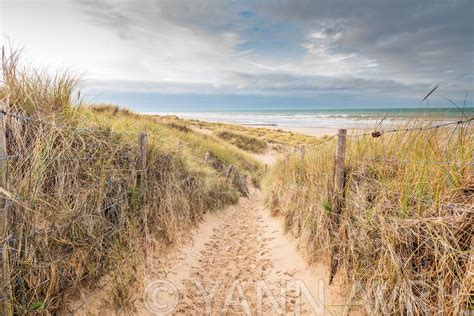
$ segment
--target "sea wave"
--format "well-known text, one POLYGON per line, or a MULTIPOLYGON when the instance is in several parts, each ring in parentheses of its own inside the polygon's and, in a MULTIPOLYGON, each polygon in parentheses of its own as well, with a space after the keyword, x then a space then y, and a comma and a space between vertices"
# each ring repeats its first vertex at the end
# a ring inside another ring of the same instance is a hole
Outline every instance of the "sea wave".
MULTIPOLYGON (((255 113, 247 112, 243 113, 189 112, 149 112, 143 114, 156 115, 174 115, 186 119, 194 119, 212 122, 220 122, 244 125, 293 127, 330 128, 367 128, 377 126, 381 121, 386 126, 402 124, 406 122, 418 119, 427 119, 420 117, 387 117, 381 113, 376 115, 372 114, 364 114, 360 113, 356 114, 344 114, 312 113, 308 114, 298 113, 255 113)), ((448 118, 437 118, 436 122, 448 122, 452 120, 448 118)))

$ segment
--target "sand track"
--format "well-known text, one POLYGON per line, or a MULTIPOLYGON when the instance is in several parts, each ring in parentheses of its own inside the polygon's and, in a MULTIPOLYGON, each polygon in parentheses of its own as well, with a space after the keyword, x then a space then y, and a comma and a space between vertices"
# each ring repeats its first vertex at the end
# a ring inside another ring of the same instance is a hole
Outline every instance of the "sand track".
POLYGON ((160 254, 156 254, 147 270, 145 285, 148 289, 147 295, 136 302, 136 313, 145 315, 158 314, 177 304, 171 313, 182 315, 199 315, 208 314, 217 315, 252 314, 274 315, 279 313, 296 314, 339 314, 342 310, 341 304, 345 303, 340 284, 327 285, 328 274, 323 265, 308 267, 302 257, 296 250, 296 242, 284 236, 279 220, 270 217, 268 210, 262 207, 260 191, 253 189, 249 198, 241 198, 239 204, 216 214, 211 214, 194 234, 193 241, 173 254, 163 258, 160 254), (154 292, 161 280, 171 283, 176 289, 167 294, 166 287, 154 292))
POLYGON ((80 297, 65 314, 86 315, 274 315, 282 314, 293 315, 343 315, 347 292, 345 287, 338 279, 329 287, 328 282, 328 269, 324 263, 308 266, 297 249, 297 242, 283 233, 281 221, 270 216, 270 212, 262 206, 261 192, 253 188, 248 198, 241 198, 238 204, 216 212, 206 214, 204 221, 197 228, 190 232, 188 240, 172 249, 150 251, 148 259, 137 272, 138 283, 133 285, 131 303, 128 310, 118 309, 112 302, 112 292, 103 289, 97 293, 81 293, 80 297))

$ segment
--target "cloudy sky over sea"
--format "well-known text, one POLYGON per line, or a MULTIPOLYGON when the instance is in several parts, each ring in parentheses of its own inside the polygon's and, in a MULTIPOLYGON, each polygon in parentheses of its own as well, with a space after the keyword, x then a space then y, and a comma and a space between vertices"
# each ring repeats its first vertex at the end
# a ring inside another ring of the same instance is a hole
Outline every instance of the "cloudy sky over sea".
POLYGON ((219 1, 215 0, 177 1, 111 1, 80 0, 42 1, 4 0, 0 2, 2 43, 24 48, 26 60, 52 70, 58 67, 84 74, 83 86, 89 100, 122 103, 142 112, 186 108, 217 107, 224 105, 234 108, 255 106, 312 107, 416 106, 426 93, 436 85, 441 85, 432 102, 443 106, 450 105, 441 97, 447 97, 462 103, 467 92, 472 92, 474 84, 474 2, 470 0, 460 1, 412 0, 390 1, 375 0, 349 1, 219 1))

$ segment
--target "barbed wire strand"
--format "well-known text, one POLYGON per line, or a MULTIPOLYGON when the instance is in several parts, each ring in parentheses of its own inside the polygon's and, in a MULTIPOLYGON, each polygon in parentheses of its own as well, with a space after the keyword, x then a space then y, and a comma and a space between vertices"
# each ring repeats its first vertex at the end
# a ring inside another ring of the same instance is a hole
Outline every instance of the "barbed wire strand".
POLYGON ((453 125, 458 125, 466 123, 468 123, 474 120, 474 117, 464 120, 462 120, 440 124, 430 126, 420 127, 404 128, 400 129, 396 129, 381 131, 376 131, 359 134, 347 135, 347 137, 349 137, 353 138, 366 136, 379 137, 383 135, 384 134, 400 132, 419 131, 435 129, 453 125))
POLYGON ((354 156, 352 156, 348 155, 347 159, 357 159, 360 161, 379 161, 392 162, 406 164, 414 163, 417 164, 424 164, 447 165, 474 165, 474 161, 469 162, 465 161, 447 161, 417 160, 401 159, 386 157, 370 157, 362 155, 354 156))
MULTIPOLYGON (((37 230, 31 231, 28 235, 28 237, 35 236, 33 235, 40 234, 45 234, 50 232, 54 230, 65 228, 74 224, 75 220, 80 217, 82 217, 83 218, 94 214, 81 214, 81 215, 75 218, 70 222, 63 224, 54 226, 49 228, 45 230, 37 230)), ((100 214, 113 207, 114 207, 127 200, 129 200, 129 196, 125 196, 114 201, 113 203, 103 207, 103 208, 99 209, 98 213, 100 214)), ((10 203, 8 204, 14 203, 19 205, 23 207, 27 204, 23 201, 19 201, 21 200, 17 197, 14 197, 4 196, 10 203)))
MULTIPOLYGON (((432 197, 426 196, 424 197, 397 191, 392 191, 388 192, 384 191, 373 191, 367 190, 362 192, 366 194, 370 194, 378 196, 382 193, 387 195, 389 199, 397 199, 399 200, 403 198, 407 198, 418 201, 418 203, 428 203, 434 205, 438 205, 442 207, 459 207, 470 206, 470 202, 439 202, 435 201, 432 197)), ((334 173, 326 172, 316 173, 314 176, 319 178, 324 177, 330 178, 334 177, 334 173)), ((295 183, 291 183, 290 186, 294 185, 300 187, 303 185, 295 183)), ((310 189, 315 188, 309 184, 304 186, 310 189)))
POLYGON ((18 152, 17 154, 4 156, 2 157, 0 157, 0 161, 3 160, 9 160, 15 158, 20 157, 20 155, 18 152))

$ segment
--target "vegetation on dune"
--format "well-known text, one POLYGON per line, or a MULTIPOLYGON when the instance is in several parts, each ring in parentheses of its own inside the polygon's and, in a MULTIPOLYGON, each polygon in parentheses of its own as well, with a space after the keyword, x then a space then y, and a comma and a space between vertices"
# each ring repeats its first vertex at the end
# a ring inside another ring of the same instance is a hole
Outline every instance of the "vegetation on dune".
POLYGON ((314 150, 307 151, 304 161, 292 156, 287 164, 280 160, 264 181, 267 202, 273 213, 283 217, 287 231, 301 240, 311 261, 320 260, 325 254, 338 264, 338 270, 344 272, 351 283, 360 285, 359 298, 366 300, 372 314, 434 314, 442 311, 450 315, 458 315, 469 308, 472 285, 469 274, 469 258, 472 253, 471 242, 473 231, 473 203, 472 128, 466 124, 450 128, 444 128, 419 131, 389 133, 375 139, 370 136, 347 138, 344 202, 340 215, 334 214, 332 204, 335 145, 335 140, 330 141, 314 150))
POLYGON ((228 144, 228 143, 210 135, 206 135, 193 131, 184 123, 162 122, 151 116, 136 114, 127 110, 123 110, 111 105, 93 105, 95 106, 81 108, 80 112, 85 119, 86 124, 105 126, 115 131, 123 132, 134 140, 138 132, 147 131, 149 141, 152 142, 164 150, 178 155, 195 168, 209 168, 209 166, 204 166, 203 162, 206 152, 211 152, 211 166, 216 166, 232 165, 248 176, 253 177, 257 174, 259 174, 262 167, 261 163, 246 152, 228 144))
POLYGON ((264 153, 267 148, 267 143, 262 140, 257 138, 226 130, 218 130, 214 132, 217 137, 223 139, 232 144, 246 151, 257 153, 264 153))
MULTIPOLYGON (((329 137, 327 135, 320 138, 282 130, 257 127, 252 127, 223 123, 208 122, 202 121, 181 119, 175 116, 153 116, 158 120, 172 124, 186 125, 188 127, 192 127, 198 130, 208 130, 217 134, 222 131, 226 131, 228 133, 227 140, 232 139, 231 134, 235 134, 243 137, 247 137, 271 144, 272 148, 278 151, 286 151, 290 147, 297 147, 301 145, 305 145, 309 147, 317 145, 329 137)), ((243 149, 253 151, 251 149, 241 148, 243 149)), ((244 144, 249 141, 243 140, 244 144)))
POLYGON ((148 237, 163 246, 171 244, 200 220, 205 212, 238 202, 239 193, 224 177, 225 165, 233 164, 240 172, 255 178, 261 165, 245 153, 216 139, 173 127, 113 106, 84 107, 75 95, 77 81, 73 76, 65 75, 49 76, 43 72, 21 68, 18 53, 13 53, 10 57, 3 56, 3 84, 0 90, 0 97, 8 100, 5 111, 8 160, 8 186, 6 190, 7 236, 4 242, 10 257, 8 263, 11 300, 15 313, 41 312, 53 313, 59 310, 74 291, 83 286, 94 288, 99 278, 108 274, 112 279, 115 303, 123 306, 129 302, 136 268, 145 248, 145 238, 148 237), (148 141, 145 171, 138 169, 137 162, 139 158, 138 134, 146 130, 148 141), (206 152, 212 153, 208 164, 202 163, 206 152), (140 186, 137 180, 138 174, 142 175, 146 185, 140 186))

